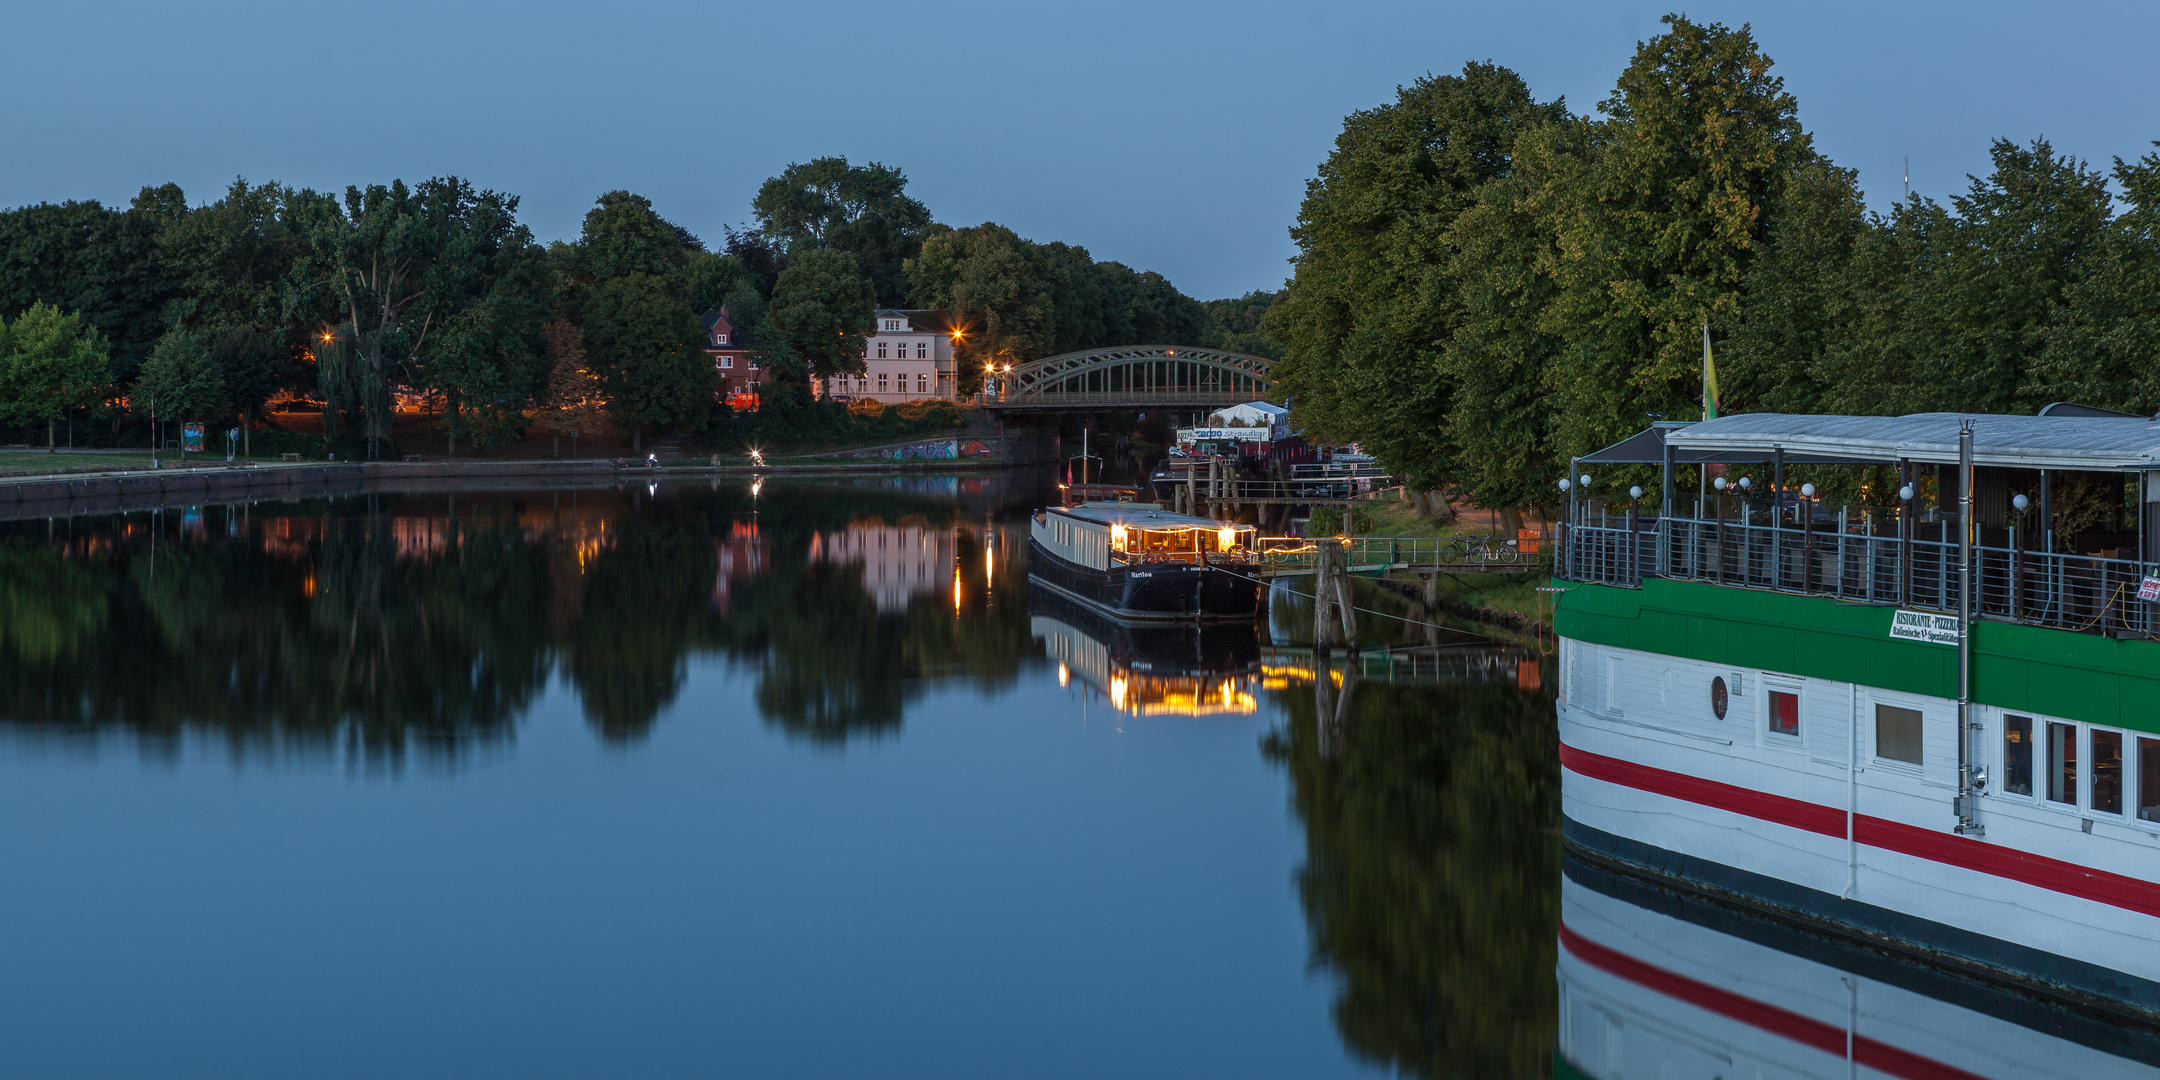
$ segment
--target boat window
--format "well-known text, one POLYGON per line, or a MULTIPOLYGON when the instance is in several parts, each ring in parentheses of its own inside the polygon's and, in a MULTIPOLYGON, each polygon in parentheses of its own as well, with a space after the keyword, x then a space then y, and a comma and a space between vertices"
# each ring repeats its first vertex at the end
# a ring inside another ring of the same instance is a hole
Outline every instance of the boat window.
POLYGON ((2046 726, 2047 750, 2046 798, 2053 802, 2075 805, 2077 800, 2078 769, 2076 729, 2074 725, 2050 722, 2046 726))
POLYGON ((1770 690, 1769 728, 1772 732, 1788 735, 1797 735, 1799 722, 1799 695, 1793 692, 1770 690))
POLYGON ((2122 810, 2122 736, 2119 732, 2091 730, 2091 757, 2093 768, 2091 810, 2119 814, 2122 810))
POLYGON ((1922 765, 1922 737, 1923 719, 1921 711, 1878 703, 1875 708, 1876 742, 1876 757, 1883 759, 1922 765))
POLYGON ((2143 820, 2160 822, 2160 740, 2141 737, 2137 739, 2139 776, 2138 781, 2137 816, 2143 820))
POLYGON ((2023 716, 2005 715, 2004 723, 2003 790, 2008 793, 2030 796, 2032 792, 2033 740, 2032 718, 2023 716))

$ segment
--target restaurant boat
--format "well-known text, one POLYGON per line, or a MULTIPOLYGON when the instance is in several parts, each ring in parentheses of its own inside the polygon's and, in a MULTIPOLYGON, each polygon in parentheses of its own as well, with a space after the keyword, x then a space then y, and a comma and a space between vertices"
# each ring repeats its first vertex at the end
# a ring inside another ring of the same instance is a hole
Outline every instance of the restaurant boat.
POLYGON ((1135 716, 1251 715, 1259 709, 1255 692, 1261 679, 1260 642, 1253 626, 1183 622, 1134 623, 1112 619, 1055 592, 1031 591, 1028 600, 1031 635, 1043 644, 1045 655, 1056 662, 1060 687, 1075 684, 1100 695, 1116 711, 1135 716))
POLYGON ((1257 612, 1262 586, 1252 561, 1255 528, 1170 512, 1153 503, 1098 500, 1038 510, 1031 519, 1029 573, 1032 582, 1111 617, 1126 620, 1251 620, 1257 612))
POLYGON ((1664 423, 1575 463, 1556 578, 1563 838, 1574 856, 2047 998, 2075 1012, 2160 1029, 2160 547, 2160 421, 2051 406, 2039 416, 1926 414, 1898 417, 1735 415, 1695 424, 1664 423), (1646 478, 1662 469, 1661 516, 1638 516, 1599 472, 1646 478), (1889 498, 1874 511, 1824 504, 1815 482, 1889 498), (1681 493, 1675 473, 1699 464, 1717 483, 1681 493))

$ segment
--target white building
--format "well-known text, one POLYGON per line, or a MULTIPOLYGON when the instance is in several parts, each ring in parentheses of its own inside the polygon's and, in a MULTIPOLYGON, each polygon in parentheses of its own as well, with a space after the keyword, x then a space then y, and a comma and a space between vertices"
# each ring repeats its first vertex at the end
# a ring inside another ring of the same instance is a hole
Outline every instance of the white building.
POLYGON ((840 400, 870 400, 898 404, 956 397, 957 373, 953 350, 953 326, 946 310, 877 310, 875 332, 866 339, 864 353, 865 371, 858 375, 830 378, 819 388, 821 393, 840 400))
POLYGON ((941 593, 955 586, 955 541, 951 529, 857 523, 840 532, 812 534, 809 555, 810 563, 860 564, 864 590, 872 596, 880 614, 905 612, 914 597, 941 593))

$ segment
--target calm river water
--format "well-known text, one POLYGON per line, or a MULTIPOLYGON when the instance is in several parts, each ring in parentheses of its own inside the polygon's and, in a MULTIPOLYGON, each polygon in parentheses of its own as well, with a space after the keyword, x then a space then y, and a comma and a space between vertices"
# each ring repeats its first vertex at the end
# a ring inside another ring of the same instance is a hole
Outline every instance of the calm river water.
MULTIPOLYGON (((1340 690, 1295 649, 1303 599, 1281 592, 1261 628, 1134 636, 1028 595, 1024 515, 1044 494, 1027 478, 920 478, 396 494, 0 524, 0 922, 0 1071, 19 1076, 1109 1076, 1552 1075, 1561 879, 1549 671, 1522 649, 1434 648, 1340 690)), ((1377 617, 1367 638, 1460 642, 1377 617)))

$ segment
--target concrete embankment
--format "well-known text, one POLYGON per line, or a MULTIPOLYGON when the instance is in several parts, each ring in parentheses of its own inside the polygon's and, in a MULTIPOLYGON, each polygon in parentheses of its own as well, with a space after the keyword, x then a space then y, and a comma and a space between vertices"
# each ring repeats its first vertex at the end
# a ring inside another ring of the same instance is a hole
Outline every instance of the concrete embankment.
POLYGON ((662 468, 620 467, 608 460, 454 461, 339 463, 293 463, 37 476, 0 480, 0 520, 130 512, 183 506, 261 500, 287 500, 371 493, 504 489, 542 485, 602 486, 626 479, 653 481, 690 478, 860 476, 1002 469, 1052 460, 1036 443, 1045 441, 1024 433, 998 437, 993 451, 959 459, 921 456, 834 458, 750 466, 739 457, 723 457, 723 464, 675 462, 662 468))

